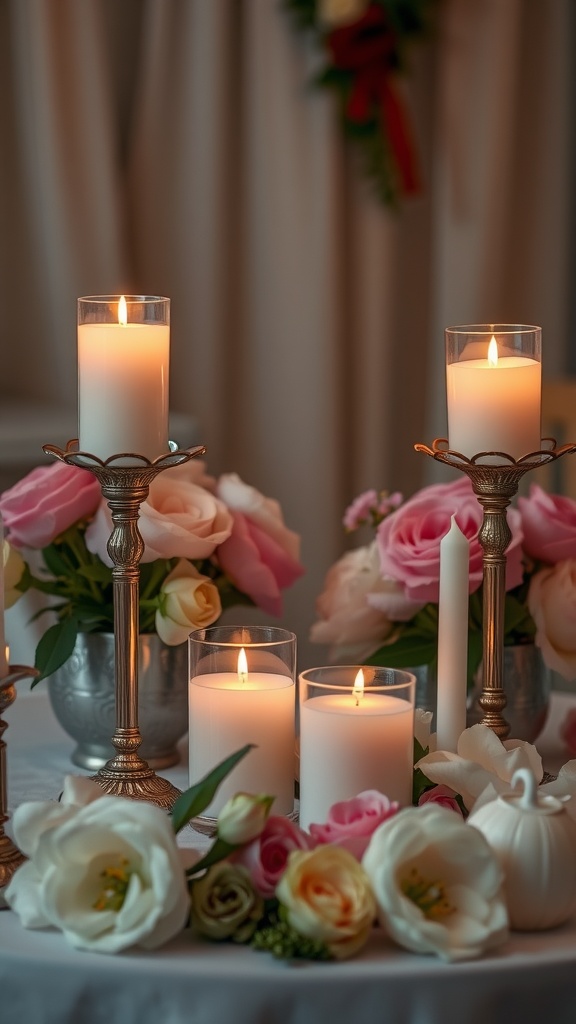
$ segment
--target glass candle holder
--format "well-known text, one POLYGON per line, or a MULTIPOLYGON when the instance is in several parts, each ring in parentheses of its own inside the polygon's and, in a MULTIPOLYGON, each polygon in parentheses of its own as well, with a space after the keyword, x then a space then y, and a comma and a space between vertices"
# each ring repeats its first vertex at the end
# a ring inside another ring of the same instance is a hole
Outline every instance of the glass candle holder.
POLYGON ((274 796, 273 814, 292 815, 294 806, 296 635, 279 627, 254 627, 216 626, 195 631, 189 636, 189 704, 190 784, 195 784, 219 763, 247 743, 256 745, 222 783, 213 801, 204 813, 206 818, 215 818, 228 799, 239 791, 274 796))
POLYGON ((104 459, 123 453, 138 454, 152 460, 168 452, 168 408, 170 321, 170 299, 156 296, 121 296, 105 295, 78 298, 79 449, 104 459))
POLYGON ((410 672, 383 667, 345 665, 314 668, 303 672, 299 675, 300 727, 300 826, 306 830, 312 823, 323 823, 332 804, 355 797, 362 791, 374 789, 403 805, 410 805, 412 796, 415 676, 410 672))
MULTIPOLYGON (((507 453, 516 460, 541 449, 541 327, 500 324, 481 324, 446 328, 446 365, 448 433, 449 448, 470 458, 481 452, 507 453)), ((487 465, 507 461, 492 457, 479 460, 487 465)))

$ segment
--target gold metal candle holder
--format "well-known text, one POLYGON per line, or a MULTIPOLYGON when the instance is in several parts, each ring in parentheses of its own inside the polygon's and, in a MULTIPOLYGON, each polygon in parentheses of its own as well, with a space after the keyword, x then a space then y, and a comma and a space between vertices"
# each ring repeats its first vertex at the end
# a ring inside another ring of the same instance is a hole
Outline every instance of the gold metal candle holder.
MULTIPOLYGON (((35 668, 15 665, 9 667, 8 674, 0 679, 0 891, 7 886, 18 867, 24 862, 25 858, 10 837, 5 834, 4 827, 9 819, 8 810, 8 797, 6 751, 6 743, 3 737, 5 731, 8 727, 2 716, 4 712, 16 699, 15 683, 24 678, 31 678, 38 674, 35 668)), ((0 909, 5 905, 0 895, 0 909)))
POLYGON ((449 449, 447 438, 435 439, 431 448, 417 443, 415 449, 467 474, 471 481, 473 490, 483 510, 483 520, 478 536, 483 552, 483 669, 482 694, 478 702, 484 714, 481 724, 488 725, 502 740, 508 736, 510 728, 502 714, 507 703, 503 687, 504 613, 505 594, 506 550, 512 538, 507 519, 507 508, 517 491, 520 480, 525 473, 569 453, 576 452, 576 443, 557 447, 553 438, 542 438, 543 449, 530 453, 517 460, 503 452, 480 452, 470 459, 460 453, 449 449))
POLYGON ((78 440, 71 440, 64 451, 52 445, 44 445, 42 450, 64 462, 90 471, 98 478, 103 495, 111 511, 113 526, 107 548, 114 565, 112 572, 114 613, 116 729, 111 741, 117 752, 94 777, 106 793, 150 801, 162 807, 171 808, 180 792, 167 780, 158 776, 137 751, 142 741, 138 723, 139 565, 144 549, 144 544, 138 528, 139 506, 147 498, 150 484, 157 474, 166 469, 183 464, 206 451, 203 446, 179 450, 172 442, 170 452, 152 461, 141 455, 129 453, 114 455, 104 461, 89 453, 78 451, 78 440))

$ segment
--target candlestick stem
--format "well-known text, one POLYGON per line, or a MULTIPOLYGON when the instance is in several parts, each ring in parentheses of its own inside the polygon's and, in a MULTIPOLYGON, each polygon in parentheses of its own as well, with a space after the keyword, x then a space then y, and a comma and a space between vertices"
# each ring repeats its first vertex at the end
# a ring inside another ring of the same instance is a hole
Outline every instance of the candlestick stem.
POLYGON ((431 448, 417 443, 415 449, 466 473, 470 478, 473 490, 483 510, 483 519, 478 535, 483 553, 483 660, 482 694, 477 702, 483 712, 482 724, 489 726, 502 740, 508 736, 510 728, 502 713, 507 703, 503 685, 504 617, 506 586, 506 550, 511 540, 511 532, 507 520, 507 509, 518 488, 522 476, 527 472, 571 452, 576 452, 576 444, 567 444, 558 448, 553 438, 546 438, 541 442, 547 446, 518 460, 504 452, 480 452, 471 459, 448 448, 448 440, 441 438, 434 441, 431 448))
POLYGON ((158 776, 137 751, 142 741, 138 722, 139 564, 145 548, 138 527, 140 505, 147 498, 151 482, 159 472, 203 454, 205 450, 203 446, 179 450, 174 446, 169 453, 151 462, 143 456, 131 454, 115 455, 104 461, 93 455, 77 451, 77 441, 70 441, 64 451, 51 445, 44 445, 44 451, 69 464, 89 470, 97 477, 111 512, 113 528, 108 541, 107 549, 114 566, 112 571, 114 612, 116 729, 111 741, 117 753, 94 777, 106 793, 150 801, 170 809, 180 792, 167 780, 158 776))
MULTIPOLYGON (((4 827, 9 820, 8 807, 8 795, 5 732, 8 727, 2 716, 4 712, 16 699, 16 692, 15 683, 19 680, 25 678, 31 678, 38 674, 34 668, 16 665, 9 667, 8 674, 0 679, 0 891, 7 886, 18 867, 24 862, 25 858, 11 838, 5 834, 4 827)), ((0 909, 4 909, 6 905, 0 893, 0 909)))

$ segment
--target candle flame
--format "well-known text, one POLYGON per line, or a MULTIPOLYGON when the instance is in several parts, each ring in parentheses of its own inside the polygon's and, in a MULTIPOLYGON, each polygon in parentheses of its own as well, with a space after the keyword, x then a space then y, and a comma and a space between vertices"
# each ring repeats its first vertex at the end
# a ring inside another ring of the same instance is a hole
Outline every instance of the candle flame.
POLYGON ((119 300, 118 305, 118 323, 124 326, 127 324, 127 305, 126 300, 124 295, 122 295, 119 300))
POLYGON ((493 335, 488 347, 488 362, 490 366, 496 367, 498 364, 498 346, 494 335, 493 335))
POLYGON ((241 649, 238 655, 238 673, 239 681, 243 684, 247 682, 248 672, 247 659, 246 654, 244 648, 241 649))
POLYGON ((365 686, 363 670, 360 668, 356 676, 352 693, 356 700, 356 706, 358 706, 361 698, 364 696, 364 684, 365 686))

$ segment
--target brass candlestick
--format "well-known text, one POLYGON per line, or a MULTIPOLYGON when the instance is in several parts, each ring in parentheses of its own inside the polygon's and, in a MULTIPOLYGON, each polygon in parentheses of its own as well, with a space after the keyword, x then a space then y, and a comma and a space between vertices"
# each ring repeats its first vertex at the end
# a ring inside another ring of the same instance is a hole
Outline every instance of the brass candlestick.
POLYGON ((417 443, 415 449, 466 473, 471 480, 473 490, 483 509, 483 520, 478 536, 483 552, 483 667, 482 694, 478 702, 484 714, 481 724, 488 725, 502 740, 508 736, 510 728, 502 714, 506 704, 506 698, 503 688, 503 662, 506 550, 511 540, 511 533, 507 520, 507 508, 517 491, 520 480, 525 473, 571 452, 576 452, 576 443, 557 447, 554 438, 544 438, 541 443, 549 446, 537 452, 530 453, 517 460, 504 452, 480 452, 470 459, 460 453, 449 449, 447 438, 435 439, 431 448, 417 443), (485 461, 488 457, 492 460, 488 465, 485 461))
MULTIPOLYGON (((3 737, 5 731, 8 727, 2 716, 4 712, 14 701, 16 697, 15 683, 21 679, 33 677, 38 674, 35 668, 16 665, 9 667, 8 674, 0 679, 0 891, 7 886, 18 867, 24 862, 25 858, 10 837, 5 834, 4 827, 9 819, 8 810, 8 797, 6 751, 6 743, 3 737)), ((6 907, 0 895, 0 909, 6 907)))
POLYGON ((142 741, 138 722, 139 563, 145 547, 138 528, 139 508, 148 495, 150 483, 159 472, 183 463, 206 452, 203 446, 180 450, 174 445, 168 453, 152 461, 140 455, 127 453, 112 456, 104 461, 89 453, 78 451, 78 442, 73 440, 62 450, 52 445, 44 445, 42 450, 68 464, 87 469, 97 477, 112 514, 113 528, 106 548, 115 566, 112 571, 114 612, 116 729, 111 741, 117 753, 94 777, 106 793, 150 801, 163 807, 171 808, 180 791, 167 780, 158 776, 137 751, 142 741))

